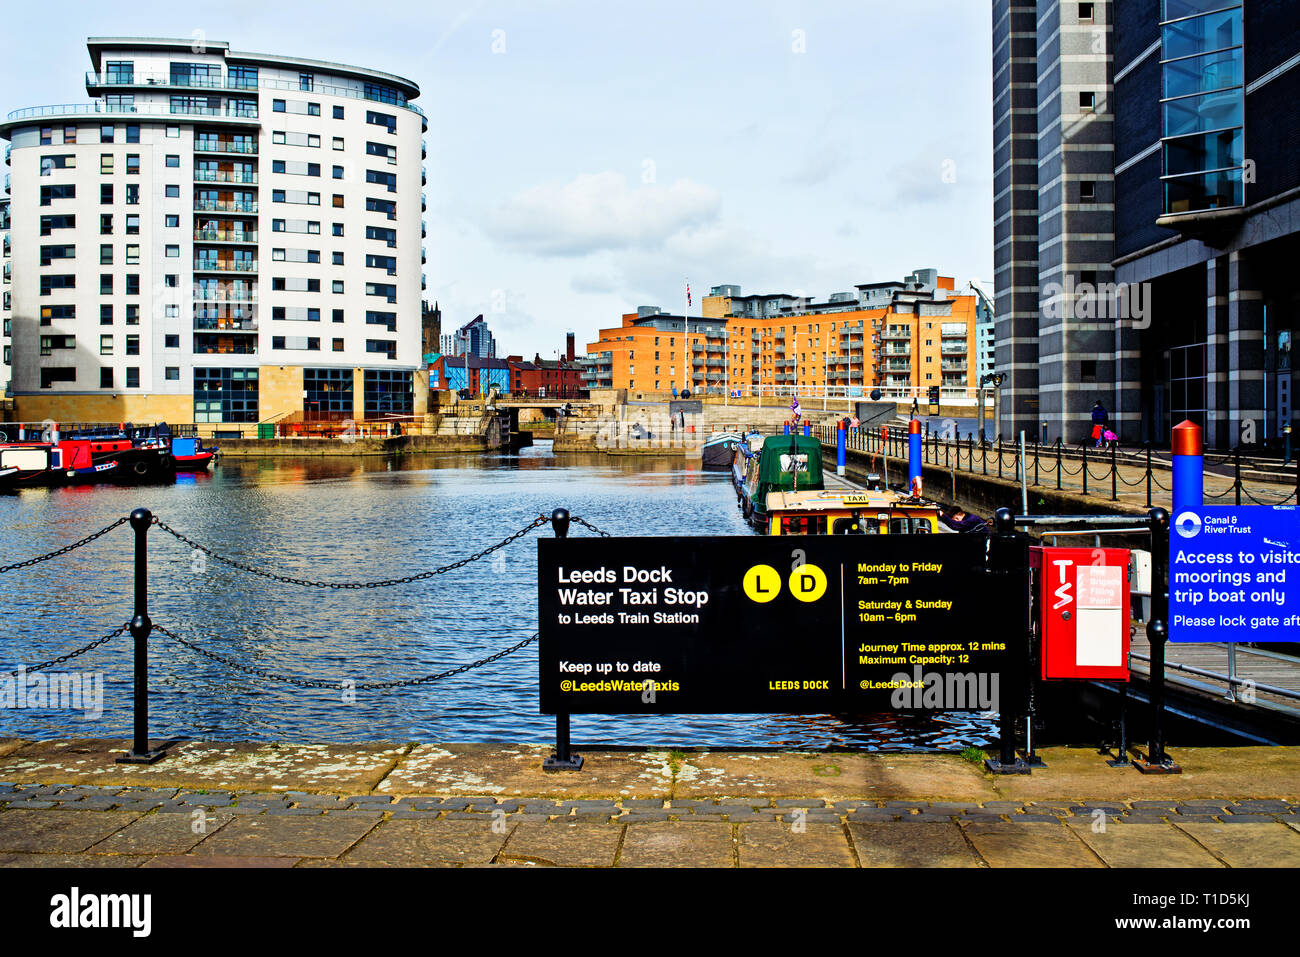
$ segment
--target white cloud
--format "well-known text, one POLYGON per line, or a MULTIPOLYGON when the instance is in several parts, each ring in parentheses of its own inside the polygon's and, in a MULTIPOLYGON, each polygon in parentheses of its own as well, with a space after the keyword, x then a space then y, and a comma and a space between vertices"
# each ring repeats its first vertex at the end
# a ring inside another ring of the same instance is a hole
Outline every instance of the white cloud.
POLYGON ((492 238, 523 251, 550 256, 581 256, 605 250, 657 248, 678 232, 717 220, 721 200, 716 190, 683 178, 669 185, 643 184, 631 189, 623 175, 608 171, 580 175, 565 184, 543 184, 522 191, 495 209, 488 218, 487 231, 492 238))

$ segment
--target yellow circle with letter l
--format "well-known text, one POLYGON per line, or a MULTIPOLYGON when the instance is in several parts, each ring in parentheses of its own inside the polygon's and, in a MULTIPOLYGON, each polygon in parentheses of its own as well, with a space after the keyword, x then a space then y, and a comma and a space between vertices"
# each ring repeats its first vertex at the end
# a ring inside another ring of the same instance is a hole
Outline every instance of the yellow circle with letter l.
POLYGON ((814 602, 823 596, 827 588, 827 579, 825 574, 818 566, 811 564, 805 564, 793 570, 789 579, 789 587, 795 598, 805 602, 814 602))
POLYGON ((771 601, 781 592, 781 576, 771 565, 760 564, 752 567, 745 572, 742 583, 745 594, 754 602, 763 603, 771 601))

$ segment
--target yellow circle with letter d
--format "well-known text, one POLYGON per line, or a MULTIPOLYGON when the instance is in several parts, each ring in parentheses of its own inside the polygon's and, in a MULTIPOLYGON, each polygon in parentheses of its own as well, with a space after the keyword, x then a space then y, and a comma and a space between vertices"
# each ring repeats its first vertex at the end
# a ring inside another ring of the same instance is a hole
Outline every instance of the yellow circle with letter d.
POLYGON ((753 602, 764 603, 771 601, 778 595, 781 589, 781 576, 771 565, 760 564, 752 567, 745 572, 742 581, 744 592, 753 602))
POLYGON ((825 574, 818 566, 811 564, 804 564, 794 569, 791 573, 789 580, 789 587, 795 598, 805 602, 813 602, 822 597, 827 588, 827 579, 825 574))

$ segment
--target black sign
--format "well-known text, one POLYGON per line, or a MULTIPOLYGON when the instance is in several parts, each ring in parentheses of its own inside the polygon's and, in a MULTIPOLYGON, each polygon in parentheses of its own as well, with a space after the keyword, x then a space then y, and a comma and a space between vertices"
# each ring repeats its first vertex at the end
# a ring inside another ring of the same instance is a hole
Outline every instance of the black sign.
POLYGON ((990 566, 987 538, 953 535, 539 539, 540 699, 542 713, 823 713, 835 711, 944 710, 996 710, 1002 684, 1023 643, 1026 620, 1026 578, 990 566))

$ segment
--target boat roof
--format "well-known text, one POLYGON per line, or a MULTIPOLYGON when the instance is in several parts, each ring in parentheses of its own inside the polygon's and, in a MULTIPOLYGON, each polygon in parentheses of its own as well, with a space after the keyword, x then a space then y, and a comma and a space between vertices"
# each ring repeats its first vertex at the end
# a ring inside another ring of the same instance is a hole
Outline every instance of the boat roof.
POLYGON ((768 511, 802 511, 857 510, 867 511, 896 510, 938 512, 942 508, 937 503, 907 498, 891 490, 823 490, 819 491, 769 492, 766 505, 768 511))

